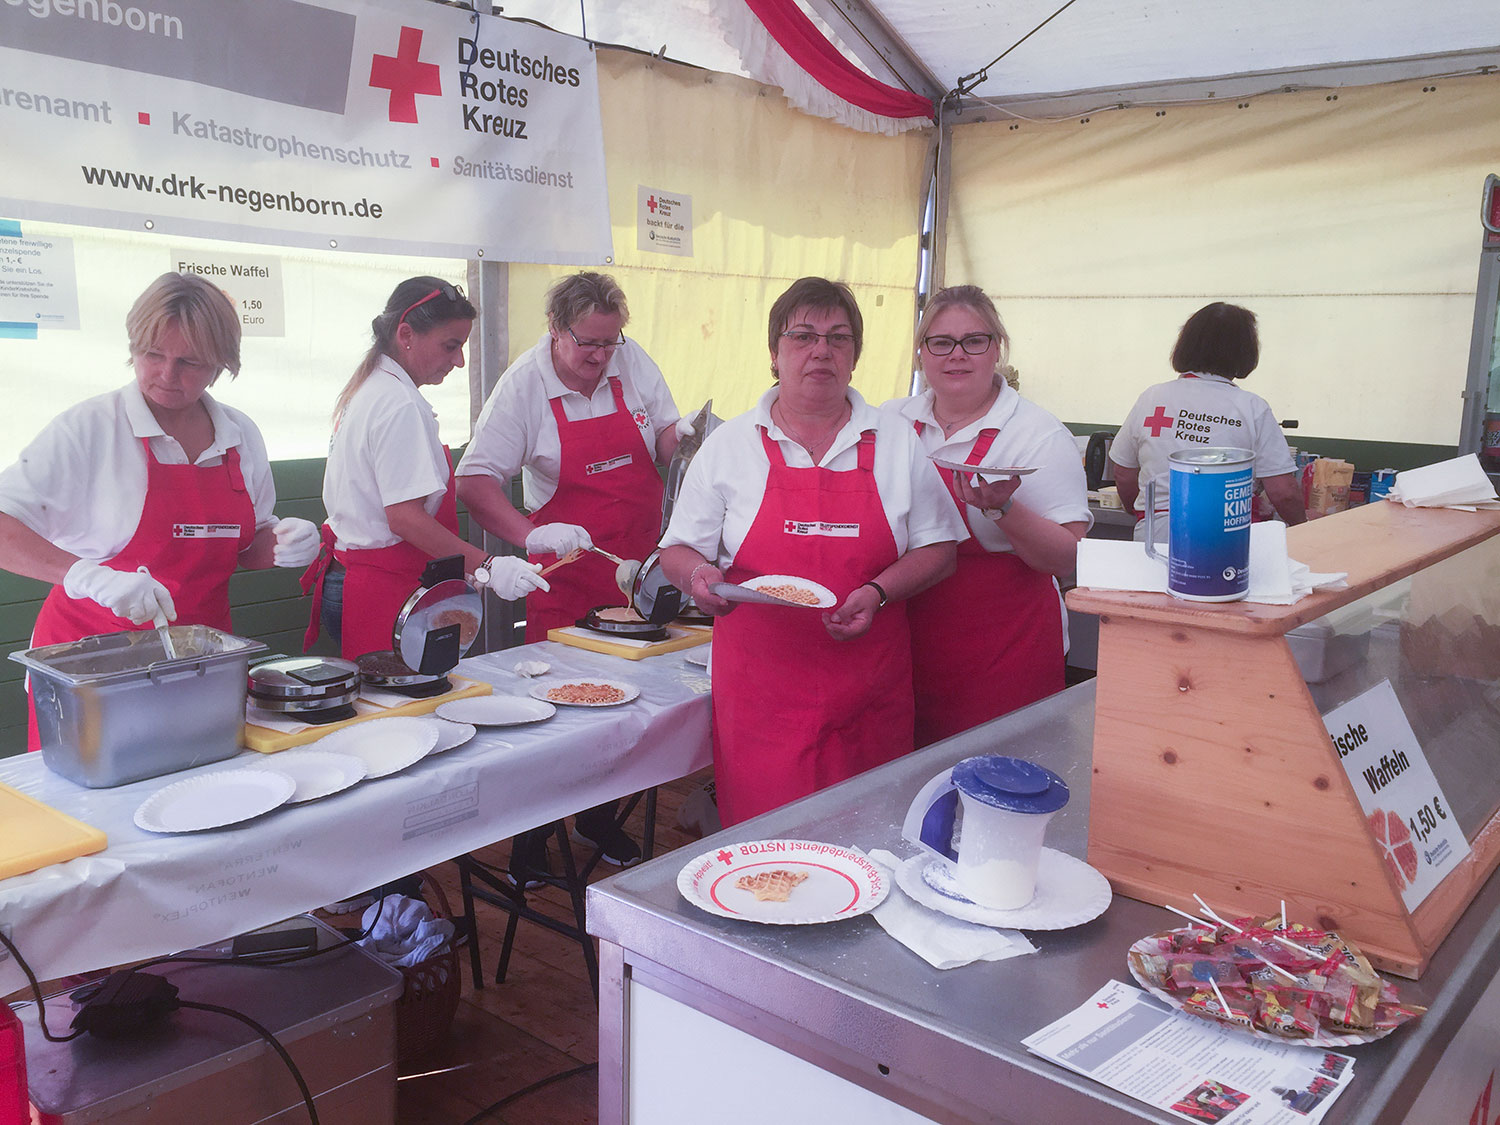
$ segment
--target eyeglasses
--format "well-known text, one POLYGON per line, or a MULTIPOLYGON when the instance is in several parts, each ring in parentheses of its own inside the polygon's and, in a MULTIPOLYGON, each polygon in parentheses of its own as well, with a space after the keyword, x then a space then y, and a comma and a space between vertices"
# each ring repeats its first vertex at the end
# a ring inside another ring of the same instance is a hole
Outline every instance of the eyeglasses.
POLYGON ((851 350, 855 343, 854 335, 847 332, 818 333, 807 330, 782 331, 781 337, 790 341, 793 346, 799 349, 810 349, 820 339, 825 339, 831 348, 842 351, 851 350))
POLYGON ((461 288, 447 283, 442 283, 441 285, 407 307, 402 313, 397 322, 397 327, 406 320, 407 316, 415 309, 431 300, 440 296, 450 302, 456 302, 465 298, 461 288))
POLYGON ((580 340, 569 327, 566 331, 576 346, 582 349, 594 351, 601 350, 611 350, 623 345, 626 342, 622 332, 615 340, 607 341, 580 340))
POLYGON ((958 339, 947 336, 929 336, 923 339, 923 349, 930 354, 937 356, 946 356, 952 353, 956 347, 961 347, 964 353, 970 355, 981 355, 989 349, 995 338, 992 334, 982 333, 973 333, 958 339))

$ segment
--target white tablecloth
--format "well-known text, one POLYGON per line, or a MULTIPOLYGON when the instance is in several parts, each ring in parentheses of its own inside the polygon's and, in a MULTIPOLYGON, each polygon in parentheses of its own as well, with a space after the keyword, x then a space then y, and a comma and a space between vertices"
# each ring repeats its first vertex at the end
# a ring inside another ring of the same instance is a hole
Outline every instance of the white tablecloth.
MULTIPOLYGON (((472 741, 391 777, 368 780, 325 800, 282 808, 242 826, 186 835, 156 836, 134 826, 133 813, 151 793, 183 777, 242 764, 240 758, 110 789, 89 790, 50 773, 35 754, 0 760, 0 781, 106 832, 110 845, 102 852, 0 882, 0 922, 42 980, 204 945, 364 891, 368 888, 594 805, 684 776, 711 763, 709 680, 679 652, 635 662, 545 642, 464 660, 459 674, 492 683, 497 694, 525 695, 533 684, 509 670, 520 659, 541 659, 553 665, 545 680, 586 675, 636 684, 641 695, 629 704, 605 708, 560 707, 554 719, 528 726, 481 729, 472 741)), ((0 946, 0 996, 25 985, 23 975, 0 946)))

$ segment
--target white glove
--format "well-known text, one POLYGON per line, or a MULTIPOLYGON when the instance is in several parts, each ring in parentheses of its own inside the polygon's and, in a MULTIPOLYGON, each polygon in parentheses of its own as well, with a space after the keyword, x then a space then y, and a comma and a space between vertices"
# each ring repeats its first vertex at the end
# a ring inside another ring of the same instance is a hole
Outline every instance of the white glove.
POLYGON ((675 433, 679 440, 687 437, 695 432, 695 424, 694 420, 696 412, 694 414, 681 417, 675 424, 675 433))
POLYGON ((581 526, 563 523, 550 523, 538 527, 528 534, 525 541, 525 549, 532 554, 549 554, 564 555, 574 550, 593 548, 593 542, 588 531, 581 526))
POLYGON ((317 525, 305 519, 292 517, 279 520, 274 526, 275 545, 273 552, 273 562, 276 567, 305 567, 314 561, 321 549, 321 534, 317 525))
POLYGON ((513 600, 523 597, 532 590, 550 591, 550 585, 540 574, 541 566, 513 556, 493 556, 475 572, 474 578, 476 585, 490 590, 502 599, 513 600))
POLYGON ((63 583, 64 592, 72 598, 92 600, 119 616, 139 625, 150 622, 161 612, 169 622, 176 619, 175 604, 167 588, 147 573, 115 570, 95 561, 80 559, 69 568, 63 583))

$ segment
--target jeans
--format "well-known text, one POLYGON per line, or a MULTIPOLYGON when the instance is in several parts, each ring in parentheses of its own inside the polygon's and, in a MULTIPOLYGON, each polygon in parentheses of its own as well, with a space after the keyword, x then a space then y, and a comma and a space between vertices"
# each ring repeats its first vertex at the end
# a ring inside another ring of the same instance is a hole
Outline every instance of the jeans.
POLYGON ((341 641, 342 625, 343 591, 346 571, 339 562, 333 562, 324 577, 323 584, 320 620, 322 631, 330 636, 336 642, 341 641))

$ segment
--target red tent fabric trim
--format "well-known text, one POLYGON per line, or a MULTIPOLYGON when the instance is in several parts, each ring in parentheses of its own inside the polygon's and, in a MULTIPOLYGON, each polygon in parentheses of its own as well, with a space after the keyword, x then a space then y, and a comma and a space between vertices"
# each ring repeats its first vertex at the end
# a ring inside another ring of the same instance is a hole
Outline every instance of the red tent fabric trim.
POLYGON ((839 52, 796 5, 795 0, 744 0, 747 5, 783 50, 823 87, 852 104, 871 113, 896 118, 923 116, 931 118, 935 110, 930 99, 878 81, 857 68, 839 52))

